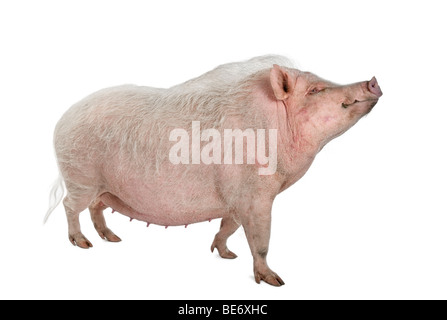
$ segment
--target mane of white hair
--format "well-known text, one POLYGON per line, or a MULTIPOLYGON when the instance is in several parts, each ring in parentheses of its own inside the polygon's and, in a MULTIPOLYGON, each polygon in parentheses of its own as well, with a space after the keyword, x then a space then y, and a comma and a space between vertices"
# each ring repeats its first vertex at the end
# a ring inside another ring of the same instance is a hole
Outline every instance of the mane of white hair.
POLYGON ((232 87, 251 76, 262 70, 270 68, 275 64, 287 67, 293 67, 293 63, 288 58, 277 55, 265 55, 263 56, 255 57, 245 61, 229 63, 221 65, 210 71, 198 77, 185 82, 177 86, 172 89, 179 88, 183 89, 200 90, 214 88, 232 87))

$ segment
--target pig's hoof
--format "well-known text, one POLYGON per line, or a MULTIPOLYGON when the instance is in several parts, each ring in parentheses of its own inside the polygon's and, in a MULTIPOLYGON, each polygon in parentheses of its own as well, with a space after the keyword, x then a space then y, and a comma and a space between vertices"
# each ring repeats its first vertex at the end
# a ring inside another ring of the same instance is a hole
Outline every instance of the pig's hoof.
POLYGON ((118 236, 113 233, 109 228, 106 228, 102 230, 98 230, 98 233, 101 238, 108 241, 113 242, 120 242, 121 240, 118 236))
POLYGON ((227 259, 234 259, 238 256, 236 254, 231 251, 226 246, 221 246, 217 245, 216 240, 215 240, 212 245, 211 248, 211 252, 213 252, 216 247, 220 256, 221 257, 227 259))
POLYGON ((77 233, 73 235, 69 235, 69 239, 72 244, 81 248, 87 249, 94 246, 92 244, 82 233, 77 233))
POLYGON ((274 272, 269 269, 267 271, 262 273, 258 271, 255 270, 255 280, 259 285, 261 280, 273 286, 281 286, 285 284, 283 280, 274 272))
POLYGON ((218 250, 219 254, 222 258, 229 259, 233 259, 237 258, 237 255, 231 251, 227 248, 226 249, 222 251, 222 252, 218 250))

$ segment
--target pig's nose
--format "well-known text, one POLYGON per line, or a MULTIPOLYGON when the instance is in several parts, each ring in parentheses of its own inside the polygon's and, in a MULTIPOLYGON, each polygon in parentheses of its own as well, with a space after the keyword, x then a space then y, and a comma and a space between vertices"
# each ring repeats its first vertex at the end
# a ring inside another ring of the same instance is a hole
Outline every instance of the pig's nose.
POLYGON ((375 77, 374 77, 368 82, 367 86, 369 91, 378 97, 378 98, 382 96, 382 94, 383 94, 377 81, 375 77))

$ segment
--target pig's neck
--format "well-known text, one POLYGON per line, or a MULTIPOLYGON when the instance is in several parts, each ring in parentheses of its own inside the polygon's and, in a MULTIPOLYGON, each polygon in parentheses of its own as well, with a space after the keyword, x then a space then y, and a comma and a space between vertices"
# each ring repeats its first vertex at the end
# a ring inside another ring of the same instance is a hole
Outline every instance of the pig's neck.
POLYGON ((287 109, 283 102, 276 100, 267 81, 260 81, 254 93, 254 106, 262 109, 261 113, 266 117, 268 128, 278 128, 277 152, 278 156, 278 169, 275 175, 275 179, 279 184, 280 192, 286 189, 301 178, 308 170, 320 148, 318 145, 311 143, 311 139, 307 139, 296 123, 293 123, 293 117, 287 114, 287 109))
POLYGON ((282 184, 280 190, 280 192, 288 188, 297 181, 307 172, 320 148, 318 144, 313 143, 312 140, 305 136, 305 133, 301 131, 302 126, 299 126, 296 121, 292 116, 287 114, 287 108, 283 101, 275 101, 276 106, 274 108, 276 111, 276 123, 278 130, 278 158, 281 168, 279 172, 282 176, 282 184))

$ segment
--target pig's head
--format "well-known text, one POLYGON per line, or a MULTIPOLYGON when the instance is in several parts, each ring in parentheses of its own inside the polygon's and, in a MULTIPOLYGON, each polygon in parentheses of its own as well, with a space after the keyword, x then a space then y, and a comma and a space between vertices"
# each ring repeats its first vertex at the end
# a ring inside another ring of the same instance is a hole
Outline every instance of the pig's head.
POLYGON ((375 77, 368 81, 361 82, 348 85, 338 85, 322 79, 311 73, 274 65, 270 72, 270 83, 277 102, 283 104, 286 112, 287 126, 294 144, 299 147, 319 150, 329 141, 343 133, 356 123, 360 118, 370 112, 382 94, 381 90, 375 77))

